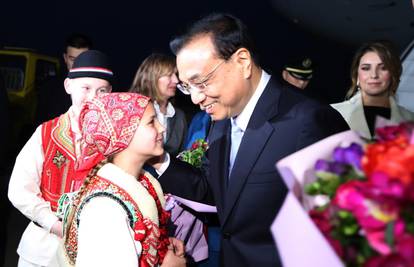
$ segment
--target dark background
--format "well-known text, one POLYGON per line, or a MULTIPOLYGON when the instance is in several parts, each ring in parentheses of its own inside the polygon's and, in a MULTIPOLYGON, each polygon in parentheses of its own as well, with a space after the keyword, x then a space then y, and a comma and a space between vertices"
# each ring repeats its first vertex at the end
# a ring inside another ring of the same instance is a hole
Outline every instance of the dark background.
MULTIPOLYGON (((314 77, 308 89, 314 92, 327 102, 337 102, 343 100, 349 81, 349 67, 354 47, 305 30, 277 13, 269 0, 245 1, 221 1, 217 0, 205 1, 118 1, 103 2, 94 0, 81 2, 43 0, 45 1, 10 1, 2 4, 3 13, 0 17, 0 44, 5 45, 33 48, 41 52, 61 58, 65 39, 71 32, 81 32, 91 37, 95 48, 101 50, 110 56, 117 77, 116 90, 125 90, 129 87, 137 68, 144 58, 153 52, 161 52, 170 53, 168 45, 170 39, 185 29, 188 24, 202 16, 211 12, 226 12, 234 14, 243 20, 250 30, 256 42, 262 66, 269 72, 280 76, 280 68, 287 59, 301 55, 308 55, 314 60, 314 77)), ((179 102, 183 105, 192 105, 187 100, 179 102)), ((179 100, 184 98, 177 93, 179 100)))
MULTIPOLYGON (((349 85, 349 66, 358 41, 352 45, 323 36, 319 31, 311 32, 292 22, 297 20, 291 19, 277 12, 270 0, 241 1, 229 0, 191 1, 187 0, 167 1, 125 1, 121 0, 109 1, 54 1, 50 0, 30 1, 9 0, 1 2, 0 29, 0 45, 32 48, 42 53, 62 58, 65 39, 71 32, 81 32, 93 39, 94 47, 106 53, 111 59, 117 80, 115 90, 119 91, 128 89, 136 71, 143 59, 153 52, 170 53, 168 43, 173 36, 181 32, 193 21, 211 12, 226 12, 234 14, 243 20, 250 30, 256 42, 262 67, 270 73, 279 76, 283 65, 288 59, 303 55, 311 57, 314 63, 314 77, 307 89, 323 101, 330 103, 342 101, 349 85)), ((0 227, 0 267, 6 254, 5 266, 16 266, 17 256, 15 251, 22 232, 27 223, 26 219, 14 209, 9 224, 11 230, 0 227), (6 240, 6 231, 10 232, 7 251, 4 248, 6 240)), ((5 197, 9 174, 2 177, 0 185, 0 210, 4 218, 9 218, 10 204, 5 197)), ((340 10, 330 10, 323 6, 316 8, 317 12, 301 9, 299 13, 311 14, 316 17, 323 12, 330 12, 331 16, 344 17, 340 10)), ((189 98, 177 93, 177 104, 186 110, 196 111, 197 107, 191 104, 189 98)), ((361 1, 342 1, 352 11, 362 10, 360 16, 365 19, 368 13, 364 13, 364 9, 352 7, 361 1)), ((397 21, 384 16, 376 17, 377 7, 373 6, 374 24, 379 20, 397 21)), ((338 31, 353 36, 354 31, 338 31)), ((350 22, 353 17, 345 16, 345 23, 350 22)), ((327 20, 333 25, 334 30, 339 29, 333 21, 327 20)), ((279 0, 293 5, 293 0, 279 0)), ((14 161, 15 155, 9 157, 9 162, 14 161)), ((62 86, 56 90, 63 90, 62 86)), ((394 4, 391 8, 399 6, 394 4)))

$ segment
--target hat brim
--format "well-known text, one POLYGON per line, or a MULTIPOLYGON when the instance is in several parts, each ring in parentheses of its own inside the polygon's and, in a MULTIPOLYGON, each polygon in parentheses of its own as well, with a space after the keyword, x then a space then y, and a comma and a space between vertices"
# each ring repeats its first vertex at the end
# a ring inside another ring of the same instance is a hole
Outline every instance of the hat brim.
POLYGON ((288 71, 289 74, 295 78, 302 80, 310 80, 312 77, 313 76, 312 73, 307 74, 303 73, 299 73, 301 74, 292 71, 288 71))
POLYGON ((96 78, 105 80, 112 84, 113 80, 113 75, 111 75, 106 73, 98 72, 84 71, 81 71, 77 72, 69 72, 67 77, 71 79, 78 78, 86 78, 84 77, 96 78))

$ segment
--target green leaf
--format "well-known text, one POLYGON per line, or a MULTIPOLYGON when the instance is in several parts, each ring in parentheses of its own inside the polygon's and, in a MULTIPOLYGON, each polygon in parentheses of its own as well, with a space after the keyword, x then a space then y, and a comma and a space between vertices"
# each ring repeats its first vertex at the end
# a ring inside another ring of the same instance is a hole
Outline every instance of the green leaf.
POLYGON ((391 222, 387 224, 385 234, 385 240, 390 247, 393 248, 395 240, 394 239, 394 235, 395 221, 391 221, 391 222))
POLYGON ((339 218, 344 219, 348 219, 353 217, 351 213, 347 211, 343 210, 339 210, 338 213, 337 212, 339 218))
POLYGON ((339 179, 338 178, 340 177, 336 174, 331 172, 321 171, 317 171, 316 174, 317 177, 323 180, 339 179))
POLYGON ((305 186, 305 192, 310 195, 316 195, 320 193, 320 189, 321 187, 319 182, 317 181, 306 185, 305 186))
POLYGON ((349 225, 344 227, 343 229, 343 233, 348 236, 353 235, 357 233, 359 229, 359 226, 356 224, 352 224, 354 225, 349 225))

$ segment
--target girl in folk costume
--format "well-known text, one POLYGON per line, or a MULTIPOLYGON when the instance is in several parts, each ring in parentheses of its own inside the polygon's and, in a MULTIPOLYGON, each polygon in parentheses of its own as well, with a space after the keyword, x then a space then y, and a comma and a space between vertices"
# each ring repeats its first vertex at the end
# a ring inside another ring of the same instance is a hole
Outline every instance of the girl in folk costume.
POLYGON ((166 225, 169 215, 164 209, 164 196, 158 181, 142 169, 145 162, 151 158, 163 154, 163 133, 165 129, 157 121, 154 108, 149 98, 135 93, 113 93, 104 95, 86 103, 81 113, 79 122, 83 137, 84 144, 82 149, 85 159, 98 152, 108 158, 92 169, 78 193, 72 198, 72 205, 64 218, 64 258, 61 253, 59 258, 77 266, 164 266, 185 266, 184 249, 182 244, 168 238, 166 229, 166 225))

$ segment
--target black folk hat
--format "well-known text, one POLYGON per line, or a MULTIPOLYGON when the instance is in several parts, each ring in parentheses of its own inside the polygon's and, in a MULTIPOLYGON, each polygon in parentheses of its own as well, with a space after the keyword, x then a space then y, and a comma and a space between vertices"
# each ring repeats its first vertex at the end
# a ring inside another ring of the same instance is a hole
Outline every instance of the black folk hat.
POLYGON ((298 79, 305 80, 309 80, 311 79, 313 74, 312 63, 311 59, 307 57, 304 58, 298 59, 297 59, 290 62, 284 66, 284 70, 288 71, 290 75, 298 79))
POLYGON ((75 78, 89 77, 102 79, 106 80, 112 84, 113 78, 113 73, 110 66, 109 61, 107 56, 101 52, 96 50, 88 50, 81 53, 75 60, 72 69, 69 70, 68 77, 72 79, 75 78))

